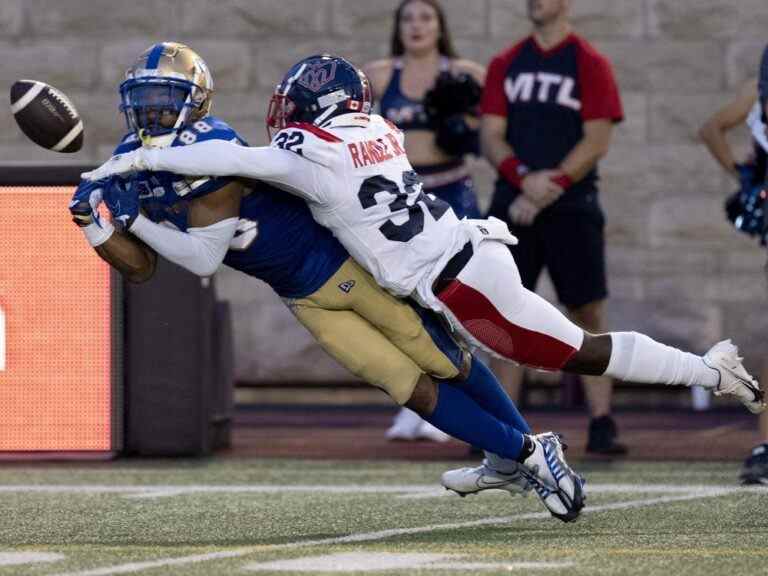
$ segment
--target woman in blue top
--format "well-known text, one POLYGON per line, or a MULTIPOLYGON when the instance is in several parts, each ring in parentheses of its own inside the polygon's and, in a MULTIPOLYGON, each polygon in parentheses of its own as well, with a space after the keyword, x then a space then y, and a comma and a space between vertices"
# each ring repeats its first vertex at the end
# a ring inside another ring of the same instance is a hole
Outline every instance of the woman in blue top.
MULTIPOLYGON (((472 182, 463 156, 477 152, 477 122, 474 116, 485 74, 484 67, 472 61, 459 59, 453 47, 444 12, 437 0, 403 0, 395 11, 390 58, 372 62, 363 67, 369 79, 382 116, 390 120, 404 132, 407 153, 427 192, 449 203, 459 217, 479 218, 480 214, 472 182)), ((398 414, 393 425, 387 432, 387 438, 394 440, 427 439, 443 441, 448 438, 413 413, 405 409, 398 414)))

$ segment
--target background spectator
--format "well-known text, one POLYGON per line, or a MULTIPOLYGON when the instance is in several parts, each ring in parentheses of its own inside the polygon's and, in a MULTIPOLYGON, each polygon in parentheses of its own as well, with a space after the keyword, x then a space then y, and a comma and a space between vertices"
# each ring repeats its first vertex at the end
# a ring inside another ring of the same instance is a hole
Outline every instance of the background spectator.
MULTIPOLYGON (((394 14, 391 44, 391 57, 369 63, 364 68, 370 79, 380 114, 394 123, 405 132, 407 153, 427 192, 449 203, 459 217, 480 218, 472 180, 464 161, 464 155, 478 152, 477 109, 485 72, 483 67, 472 61, 459 59, 453 45, 443 9, 437 0, 402 0, 394 14)), ((396 416, 392 426, 386 431, 386 438, 393 440, 428 439, 438 441, 448 440, 447 436, 404 407, 396 416)))
MULTIPOLYGON (((496 56, 490 64, 482 104, 481 139, 484 153, 499 173, 489 214, 506 220, 521 243, 511 248, 526 287, 534 291, 542 268, 547 268, 561 304, 565 305, 572 320, 589 332, 604 332, 604 302, 607 295, 604 238, 604 217, 597 196, 597 162, 608 150, 614 123, 622 121, 623 111, 610 63, 583 38, 572 32, 569 16, 570 0, 529 0, 527 13, 533 25, 533 33, 496 56)), ((592 417, 587 451, 621 455, 627 448, 616 442, 617 428, 610 415, 612 380, 604 377, 583 377, 592 417)), ((507 385, 514 399, 518 398, 523 369, 494 360, 493 369, 507 385)))

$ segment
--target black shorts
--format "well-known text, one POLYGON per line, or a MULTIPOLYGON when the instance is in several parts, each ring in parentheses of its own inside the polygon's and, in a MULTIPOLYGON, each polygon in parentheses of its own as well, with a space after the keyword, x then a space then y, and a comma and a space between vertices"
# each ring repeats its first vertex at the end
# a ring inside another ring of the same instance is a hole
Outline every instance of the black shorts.
POLYGON ((546 267, 556 291, 559 302, 571 310, 589 303, 605 299, 608 294, 605 261, 604 216, 599 204, 595 203, 588 207, 564 210, 546 210, 535 219, 533 226, 516 226, 510 223, 507 213, 494 214, 495 210, 489 214, 506 220, 512 233, 519 239, 519 244, 510 248, 520 272, 524 287, 534 291, 542 269, 546 267))

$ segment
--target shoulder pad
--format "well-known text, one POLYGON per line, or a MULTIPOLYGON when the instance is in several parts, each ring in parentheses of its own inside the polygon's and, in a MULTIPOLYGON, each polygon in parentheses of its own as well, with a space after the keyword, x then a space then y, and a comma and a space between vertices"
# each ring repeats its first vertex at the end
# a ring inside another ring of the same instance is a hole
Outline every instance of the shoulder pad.
POLYGON ((172 147, 182 146, 198 142, 213 140, 223 140, 236 142, 247 146, 246 141, 238 135, 236 131, 223 121, 215 117, 208 116, 189 125, 177 136, 172 145, 172 147))
POLYGON ((310 123, 291 123, 275 135, 271 143, 272 146, 293 152, 313 162, 326 166, 331 165, 340 154, 343 149, 339 144, 343 143, 342 139, 328 130, 320 128, 310 123))
POLYGON ((131 132, 123 137, 120 142, 114 150, 113 155, 126 153, 136 149, 140 147, 140 142, 136 135, 131 132))

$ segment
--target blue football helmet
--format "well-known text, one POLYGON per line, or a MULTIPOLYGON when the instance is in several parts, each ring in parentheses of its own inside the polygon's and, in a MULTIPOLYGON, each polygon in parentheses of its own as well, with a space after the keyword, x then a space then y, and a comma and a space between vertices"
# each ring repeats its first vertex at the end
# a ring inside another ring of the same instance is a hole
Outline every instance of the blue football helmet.
POLYGON ((363 72, 344 58, 324 54, 312 56, 304 59, 292 66, 276 89, 271 99, 266 120, 268 132, 271 138, 274 131, 279 131, 291 122, 309 122, 318 126, 338 115, 354 112, 370 114, 372 106, 372 96, 369 80, 363 72))
POLYGON ((128 127, 146 143, 160 136, 177 133, 186 126, 206 116, 210 111, 213 88, 213 81, 207 65, 199 55, 187 46, 173 42, 163 42, 149 47, 126 72, 126 79, 120 86, 121 103, 120 109, 125 115, 128 127))

